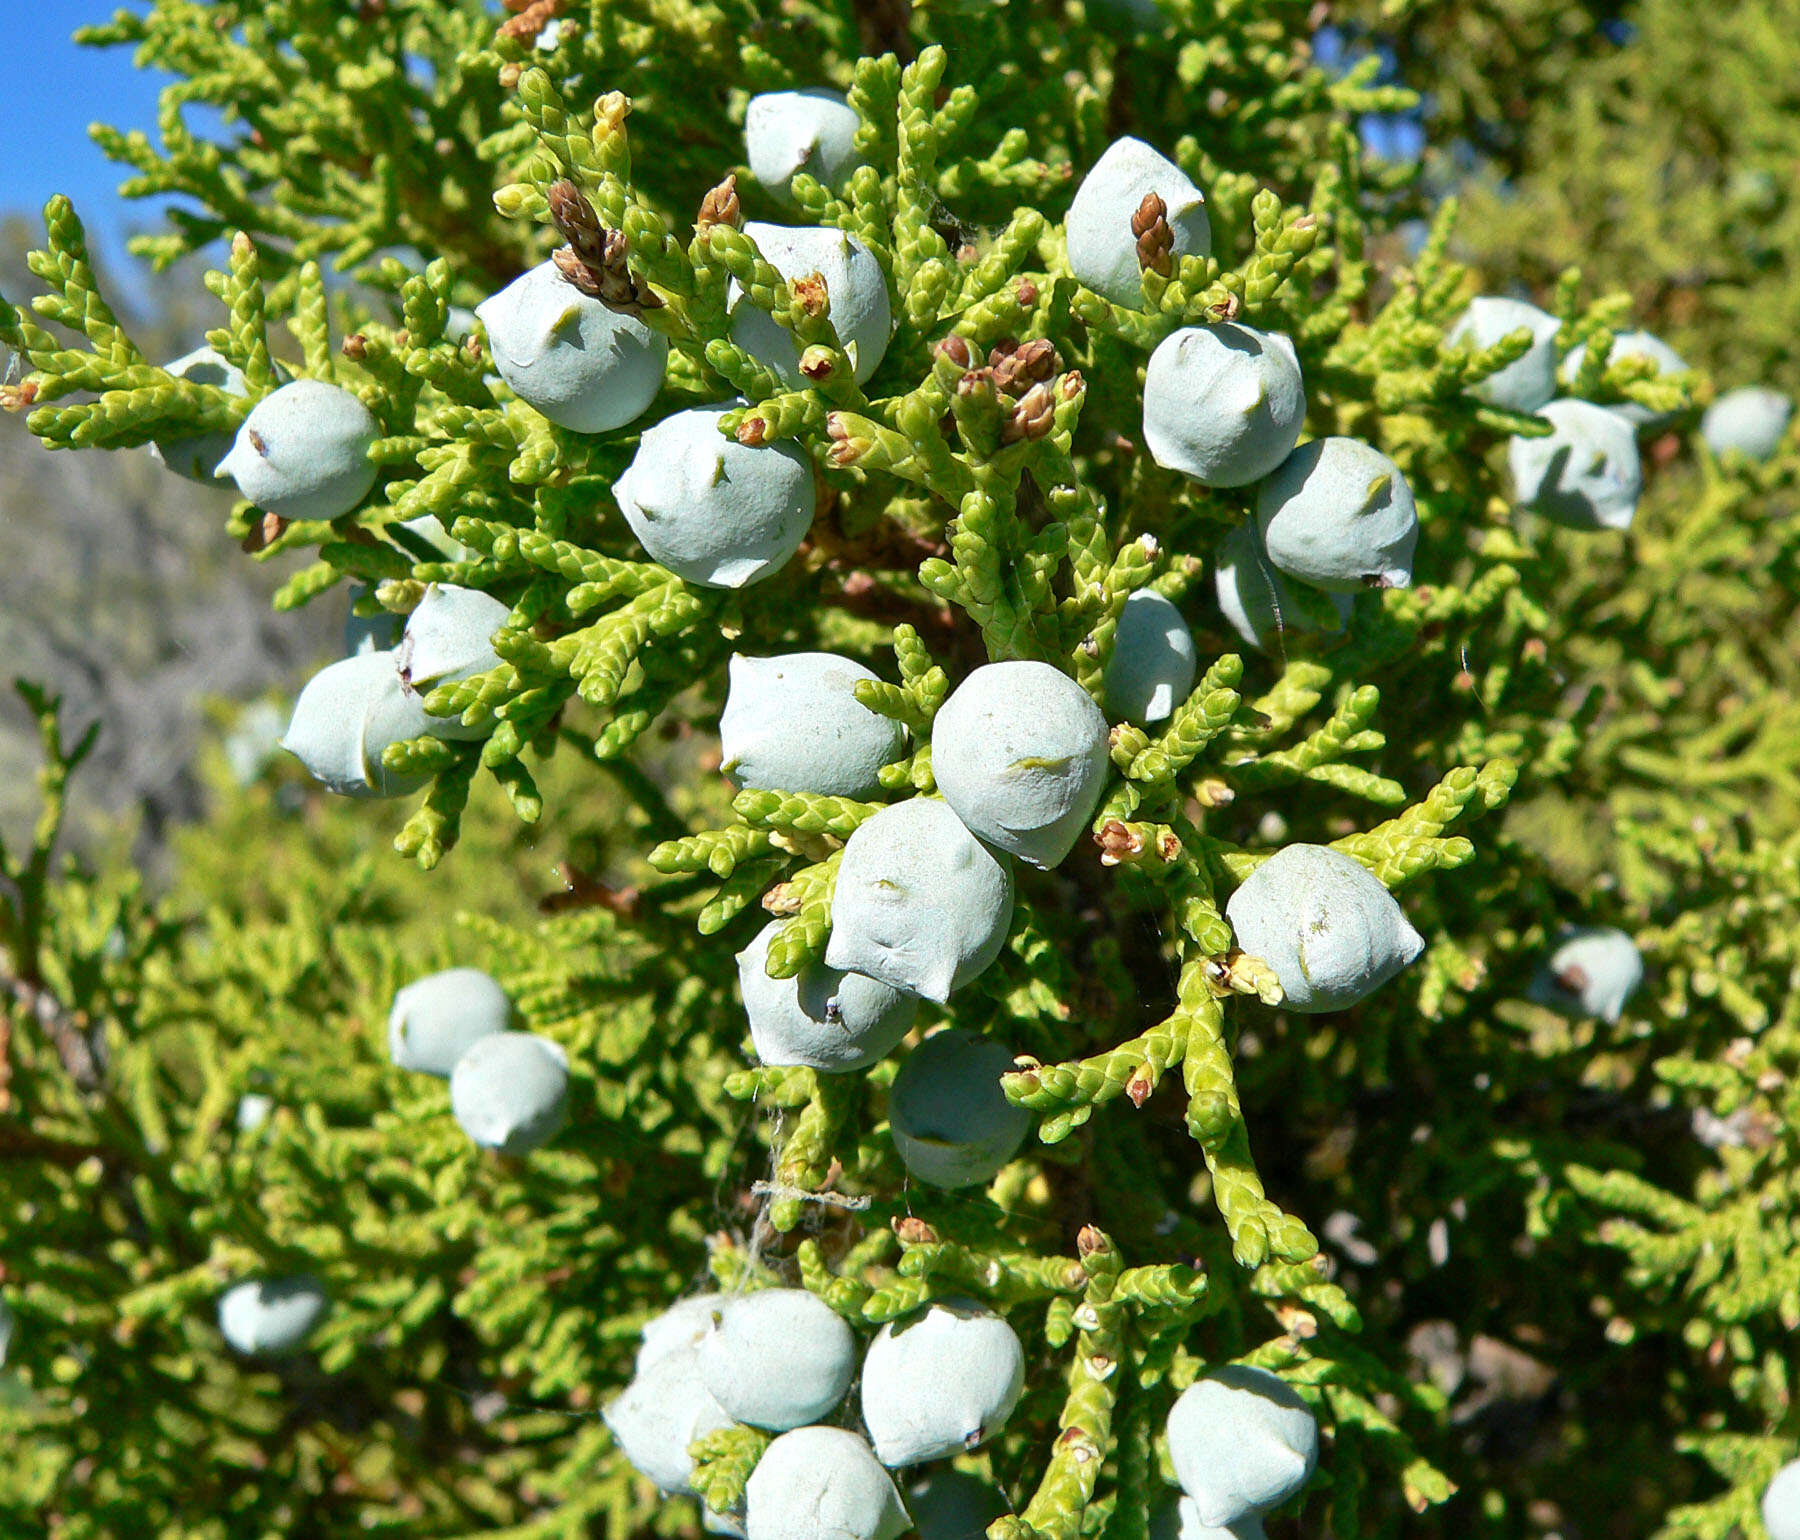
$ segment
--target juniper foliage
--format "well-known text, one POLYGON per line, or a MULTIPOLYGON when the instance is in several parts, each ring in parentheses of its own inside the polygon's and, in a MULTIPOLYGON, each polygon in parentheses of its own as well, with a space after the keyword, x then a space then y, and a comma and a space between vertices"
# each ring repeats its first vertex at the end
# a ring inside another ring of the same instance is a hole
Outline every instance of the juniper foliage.
MULTIPOLYGON (((1782 1335, 1800 1315, 1793 1232, 1795 836, 1765 806, 1792 791, 1792 538, 1772 515, 1796 465, 1722 465, 1672 436, 1633 534, 1571 534, 1514 514, 1501 468, 1506 437, 1544 427, 1463 394, 1523 351, 1445 347, 1472 278, 1451 256, 1453 204, 1404 267, 1374 257, 1411 174, 1363 162, 1353 120, 1412 98, 1310 63, 1308 7, 1279 0, 1168 0, 1154 19, 1081 6, 542 2, 506 19, 474 0, 161 1, 87 34, 175 71, 157 144, 103 133, 144 191, 180 190, 196 204, 142 252, 162 264, 229 237, 211 343, 246 373, 248 398, 177 380, 139 351, 95 288, 76 211, 53 200, 30 307, 0 306, 0 335, 28 365, 8 399, 50 447, 116 449, 235 426, 286 375, 344 385, 380 420, 377 488, 342 519, 283 523, 240 503, 226 531, 262 559, 311 554, 277 602, 297 608, 358 581, 399 615, 435 580, 488 590, 510 606, 496 668, 433 694, 484 738, 396 745, 387 763, 432 777, 394 841, 430 878, 351 858, 380 812, 326 806, 283 769, 232 797, 166 899, 54 864, 61 787, 78 760, 41 695, 47 812, 32 850, 6 867, 5 1295, 15 1312, 0 1515, 63 1535, 692 1534, 698 1513, 635 1476, 593 1413, 627 1379, 639 1325, 695 1286, 804 1285, 865 1335, 935 1297, 974 1296, 1004 1312, 1027 1346, 1028 1389, 1004 1433, 964 1459, 1008 1499, 991 1540, 1139 1540, 1171 1486, 1161 1427, 1176 1392, 1226 1361, 1276 1370, 1308 1400, 1327 1435, 1319 1476, 1275 1523, 1289 1532, 1531 1534, 1548 1503, 1584 1534, 1667 1532, 1722 1538, 1793 1443, 1782 1335), (954 682, 986 660, 1038 658, 1099 693, 1125 598, 1148 585, 1185 607, 1203 665, 1196 688, 1155 731, 1120 724, 1092 837, 1056 872, 1024 872, 1004 954, 936 1016, 1019 1052, 1006 1094, 1034 1114, 1035 1138, 984 1192, 909 1187, 883 1121, 897 1059, 849 1077, 754 1064, 732 988, 733 956, 770 914, 786 918, 768 967, 789 977, 823 955, 841 846, 878 807, 932 791, 929 726, 954 682), (779 575, 740 592, 691 586, 641 554, 610 499, 637 433, 571 434, 511 396, 453 315, 550 253, 566 183, 623 239, 630 302, 672 345, 667 387, 643 420, 734 398, 721 432, 805 451, 821 492, 809 539, 779 575), (1272 656, 1244 651, 1207 596, 1206 557, 1255 503, 1157 468, 1137 441, 1143 361, 1173 329, 1229 318, 1294 338, 1312 433, 1356 435, 1394 458, 1419 502, 1418 586, 1361 594, 1342 633, 1284 632, 1272 656), (452 962, 493 970, 530 1026, 568 1048, 576 1087, 567 1131, 523 1161, 480 1156, 449 1117, 444 1090, 387 1064, 380 1029, 397 986, 452 962), (1428 948, 1414 967, 1349 1013, 1298 1017, 1223 920, 1223 899, 1277 847, 1330 843, 1398 891, 1428 948), (882 676, 858 697, 913 735, 872 801, 726 787, 704 760, 730 652, 844 652, 882 676), (1207 193, 1214 252, 1147 269, 1138 310, 1086 291, 1069 271, 1059 223, 1081 171, 1124 131, 1166 148, 1207 193), (738 226, 746 212, 844 228, 878 255, 898 323, 880 369, 859 385, 823 305, 770 267, 738 226), (739 165, 748 93, 818 83, 848 91, 865 166, 837 193, 802 175, 786 217, 739 165), (1527 1000, 1527 983, 1562 924, 1627 928, 1657 973, 1620 1022, 1568 1021, 1527 1000), (324 1280, 334 1308, 304 1357, 255 1364, 225 1354, 211 1312, 229 1281, 303 1270, 324 1280), (1562 1376, 1523 1458, 1474 1386, 1480 1343, 1512 1341, 1562 1376), (734 281, 805 349, 816 383, 793 391, 732 340, 725 306, 734 281), (1732 1483, 1725 1498, 1642 1474, 1680 1446, 1732 1483), (223 148, 183 129, 188 100, 235 115, 223 148), (422 550, 401 525, 431 513, 466 554, 422 550), (548 853, 565 857, 562 885, 528 914, 548 853), (1636 1349, 1683 1337, 1699 1359, 1636 1349), (1685 1096, 1714 1120, 1686 1139, 1685 1096), (245 1092, 277 1110, 240 1127, 245 1092)), ((1630 305, 1565 274, 1546 298, 1588 358, 1573 393, 1684 412, 1690 383, 1605 357, 1630 305)), ((699 1445, 698 1487, 719 1512, 737 1505, 763 1436, 734 1428, 699 1445)))

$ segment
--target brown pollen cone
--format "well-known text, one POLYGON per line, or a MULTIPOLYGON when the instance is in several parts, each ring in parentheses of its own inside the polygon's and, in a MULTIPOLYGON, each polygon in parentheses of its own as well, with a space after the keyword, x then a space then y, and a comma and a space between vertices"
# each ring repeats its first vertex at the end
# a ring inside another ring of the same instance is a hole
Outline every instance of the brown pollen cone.
POLYGON ((590 266, 600 267, 606 259, 605 230, 591 204, 572 180, 560 179, 545 189, 549 210, 557 228, 579 259, 590 266))
POLYGON ((1049 380, 1058 370, 1060 363, 1054 344, 1047 339, 1040 338, 1008 348, 996 348, 989 356, 996 386, 1004 393, 1018 395, 1031 385, 1049 380))
POLYGON ((1158 194, 1151 192, 1146 194, 1130 223, 1131 230, 1137 244, 1137 255, 1140 269, 1155 272, 1166 278, 1173 274, 1173 231, 1167 220, 1166 203, 1158 194))
POLYGON ((696 222, 696 230, 704 230, 715 224, 724 224, 736 228, 742 225, 741 205, 737 194, 735 173, 729 174, 703 197, 696 222))
POLYGON ((1002 442, 1007 443, 1042 438, 1050 431, 1054 420, 1054 396, 1048 383, 1039 383, 1032 386, 1021 398, 1002 429, 1002 442))
POLYGON ((582 292, 616 310, 633 315, 661 307, 661 299, 630 271, 627 261, 627 241, 622 232, 604 227, 589 201, 571 180, 561 179, 545 190, 553 222, 569 244, 552 255, 560 275, 582 292))

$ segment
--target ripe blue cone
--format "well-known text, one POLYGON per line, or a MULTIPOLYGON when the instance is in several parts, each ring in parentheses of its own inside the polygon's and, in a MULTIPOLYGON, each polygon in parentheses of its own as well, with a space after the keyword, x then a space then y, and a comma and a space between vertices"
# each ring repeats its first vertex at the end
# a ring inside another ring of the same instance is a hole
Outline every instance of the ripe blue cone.
POLYGON ((243 496, 259 507, 288 520, 334 519, 354 509, 370 493, 378 472, 368 453, 380 431, 375 418, 356 396, 341 387, 313 379, 301 379, 280 387, 257 404, 240 426, 231 450, 216 468, 235 482, 243 496))
MULTIPOLYGON (((1654 362, 1658 376, 1685 373, 1689 366, 1675 350, 1655 335, 1645 331, 1626 331, 1615 334, 1608 358, 1608 365, 1629 358, 1644 358, 1654 362)), ((1660 428, 1673 421, 1678 414, 1673 412, 1657 412, 1636 402, 1621 402, 1605 408, 1637 428, 1660 428)), ((1574 380, 1587 354, 1586 343, 1574 348, 1564 361, 1559 377, 1564 384, 1574 380)))
POLYGON ((1701 435, 1715 455, 1721 456, 1734 450, 1757 462, 1772 458, 1784 438, 1795 407, 1791 397, 1765 387, 1749 386, 1724 393, 1706 410, 1701 421, 1701 435))
POLYGON ((831 904, 831 932, 825 957, 826 966, 858 973, 942 1004, 954 990, 980 974, 995 959, 1005 942, 1013 913, 1013 881, 1009 865, 972 835, 943 800, 919 797, 884 808, 857 827, 844 849, 831 904))
POLYGON ((1178 606, 1152 589, 1139 589, 1128 596, 1118 622, 1113 651, 1104 679, 1106 715, 1145 727, 1166 720, 1191 692, 1198 664, 1192 634, 1178 606))
MULTIPOLYGON (((421 700, 439 685, 457 683, 500 666, 500 659, 493 645, 493 636, 504 626, 512 613, 508 605, 479 590, 433 583, 407 620, 396 658, 404 684, 421 700)), ((492 720, 467 727, 455 716, 427 715, 428 730, 435 736, 448 739, 485 738, 492 730, 492 720)))
POLYGON ((972 1450, 1000 1431, 1015 1408, 1024 1386, 1024 1354, 1020 1339, 1003 1317, 970 1300, 938 1300, 906 1318, 882 1326, 864 1357, 861 1395, 863 1416, 878 1460, 897 1469, 972 1450))
POLYGON ((457 1121, 476 1144, 511 1156, 526 1153, 546 1143, 558 1132, 566 1114, 569 1077, 567 1053, 559 1044, 527 1032, 509 1031, 479 1037, 458 1059, 451 1073, 451 1108, 457 1121))
MULTIPOLYGON (((816 273, 823 278, 829 298, 831 323, 860 383, 872 377, 886 350, 894 326, 886 278, 878 260, 863 242, 836 227, 788 227, 750 221, 744 225, 744 234, 754 241, 761 255, 790 283, 816 273)), ((778 325, 771 315, 752 304, 734 281, 727 293, 733 319, 732 340, 775 373, 793 390, 806 389, 812 384, 800 371, 800 351, 791 332, 778 325)))
POLYGON ((1051 664, 1036 661, 1018 660, 983 665, 970 673, 937 713, 932 729, 932 769, 942 796, 968 829, 996 847, 1040 868, 1053 868, 1067 856, 1090 819, 1102 793, 1110 763, 1106 716, 1082 687, 1051 664))
POLYGON ((1318 1454, 1318 1425, 1303 1399, 1279 1377, 1265 1370, 1233 1365, 1222 1368, 1191 1385, 1175 1403, 1168 1420, 1169 1453, 1180 1485, 1193 1504, 1195 1517, 1206 1526, 1231 1526, 1269 1511, 1300 1491, 1313 1474, 1318 1454))
POLYGON ((1365 588, 1409 587, 1418 526, 1413 497, 1404 477, 1392 460, 1361 440, 1328 436, 1298 447, 1260 486, 1257 505, 1258 529, 1271 564, 1287 575, 1326 591, 1352 594, 1365 588))
POLYGON ((625 426, 647 410, 663 384, 669 341, 635 317, 615 310, 583 293, 562 277, 554 262, 546 260, 476 307, 475 313, 485 326, 496 370, 514 393, 552 422, 575 433, 600 434, 625 426))
POLYGON ((1157 463, 1213 487, 1238 487, 1257 481, 1272 472, 1294 449, 1305 420, 1306 400, 1301 372, 1291 341, 1280 333, 1263 333, 1247 326, 1225 323, 1177 330, 1156 347, 1147 365, 1143 401, 1143 440, 1157 463))
POLYGON ((898 1072, 889 1095, 889 1132, 910 1175, 930 1185, 947 1189, 987 1184, 1018 1151, 1030 1127, 1030 1113, 1006 1100, 999 1078, 1015 1068, 1012 1052, 999 1041, 954 1028, 936 1032, 909 1055, 898 1072))
POLYGON ((1348 594, 1328 593, 1297 583, 1292 584, 1271 564, 1253 520, 1235 526, 1215 549, 1215 596, 1224 619, 1246 644, 1264 652, 1278 650, 1283 633, 1342 631, 1353 611, 1354 599, 1348 594))
POLYGON ((1626 529, 1633 521, 1642 486, 1641 463, 1634 430, 1616 411, 1574 398, 1553 401, 1538 414, 1551 423, 1554 430, 1548 437, 1513 437, 1507 454, 1518 502, 1558 524, 1577 529, 1626 529))
POLYGON ((1088 172, 1071 203, 1064 225, 1070 269, 1082 284, 1119 305, 1136 308, 1144 303, 1136 240, 1130 224, 1147 194, 1156 193, 1164 202, 1176 257, 1209 255, 1211 231, 1202 193, 1175 163, 1140 139, 1125 136, 1111 144, 1088 172))
POLYGON ((683 1299, 646 1323, 640 1331, 640 1346, 635 1358, 634 1373, 641 1375, 660 1358, 684 1348, 695 1348, 712 1328, 724 1300, 724 1295, 709 1292, 683 1299))
POLYGON ((1783 1466, 1772 1479, 1762 1495, 1760 1506, 1761 1515, 1770 1540, 1800 1540, 1800 1459, 1783 1466))
POLYGON ((853 144, 861 119, 842 94, 824 87, 763 93, 752 97, 747 104, 745 120, 746 160, 755 179, 785 204, 793 204, 789 182, 802 170, 836 192, 861 161, 853 144))
POLYGON ((732 1426, 732 1420, 707 1392, 700 1376, 697 1345, 690 1342, 666 1350, 641 1367, 625 1390, 602 1410, 602 1418, 630 1464, 666 1493, 692 1495, 693 1466, 688 1447, 700 1436, 732 1426))
POLYGON ((1296 843, 1284 847, 1257 868, 1232 895, 1225 909, 1241 948, 1269 964, 1282 984, 1287 1008, 1312 1014, 1343 1009, 1366 997, 1418 957, 1425 943, 1386 888, 1361 862, 1327 847, 1296 843))
POLYGON ((860 1437, 839 1428, 810 1426, 783 1433, 767 1447, 745 1485, 745 1528, 749 1540, 895 1540, 910 1524, 893 1481, 860 1437))
POLYGON ((243 1355, 278 1356, 298 1351, 328 1312, 330 1302, 322 1284, 308 1274, 276 1279, 261 1278, 245 1280, 229 1288, 218 1302, 218 1323, 222 1334, 233 1349, 243 1355))
POLYGON ((390 797, 404 795, 423 784, 426 778, 387 770, 380 757, 387 746, 426 735, 432 721, 401 680, 395 653, 363 652, 330 665, 313 676, 301 692, 280 745, 295 755, 312 775, 333 792, 356 797, 390 797))
POLYGON ((726 1298, 719 1311, 716 1324, 698 1346, 702 1382, 719 1405, 737 1422, 778 1432, 803 1426, 826 1417, 846 1395, 857 1366, 857 1341, 846 1324, 822 1299, 803 1288, 770 1288, 726 1298))
POLYGON ((731 408, 728 403, 677 412, 645 431, 635 458, 612 488, 620 510, 647 554, 685 580, 705 587, 740 588, 774 574, 793 555, 810 527, 817 502, 811 464, 803 453, 786 442, 751 447, 719 433, 717 418, 731 408))
POLYGON ((480 1038, 509 1030, 513 1005, 494 977, 476 968, 460 967, 426 975, 401 988, 394 997, 389 1016, 389 1055, 396 1066, 449 1079, 461 1056, 480 1038))
POLYGON ((906 737, 902 726, 862 705, 853 694, 858 682, 879 680, 872 671, 850 659, 823 652, 802 652, 762 658, 734 655, 729 662, 729 687, 720 727, 723 772, 739 787, 864 798, 877 789, 879 769, 903 755, 906 737))
POLYGON ((1478 296, 1446 334, 1447 346, 1466 344, 1482 351, 1522 329, 1531 333, 1532 342, 1525 354, 1499 371, 1468 387, 1468 393, 1485 404, 1522 413, 1535 413, 1555 396, 1557 361, 1554 339, 1561 326, 1556 317, 1525 301, 1499 296, 1478 296))
MULTIPOLYGON (((217 473, 220 462, 231 452, 236 434, 229 432, 218 432, 176 440, 156 440, 150 445, 151 455, 176 475, 207 485, 219 485, 222 479, 217 473)), ((173 376, 192 383, 217 386, 231 396, 244 397, 247 389, 244 373, 211 347, 200 347, 162 366, 173 376)))
POLYGON ((1527 991, 1530 999, 1568 1015, 1597 1017, 1615 1023, 1643 981, 1645 972, 1642 954, 1628 933, 1613 927, 1575 927, 1562 932, 1549 959, 1536 972, 1527 991))
POLYGON ((845 1073, 865 1068, 891 1053, 911 1028, 919 999, 915 994, 868 977, 816 964, 787 979, 770 978, 766 965, 770 944, 787 922, 779 919, 770 922, 737 957, 740 986, 754 1047, 765 1066, 805 1065, 825 1073, 845 1073))

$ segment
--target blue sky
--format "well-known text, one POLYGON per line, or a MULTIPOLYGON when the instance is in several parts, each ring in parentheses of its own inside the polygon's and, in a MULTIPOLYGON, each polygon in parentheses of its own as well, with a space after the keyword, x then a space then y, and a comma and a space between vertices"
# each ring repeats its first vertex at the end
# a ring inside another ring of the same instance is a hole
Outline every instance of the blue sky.
POLYGON ((132 49, 79 49, 69 38, 77 26, 111 19, 121 0, 0 0, 0 143, 7 147, 0 159, 0 209, 37 212, 55 191, 72 196, 97 245, 110 256, 122 257, 125 232, 155 223, 159 215, 149 202, 125 203, 114 191, 125 170, 108 161, 87 135, 88 124, 99 119, 122 129, 154 130, 157 93, 168 78, 132 68, 132 49))

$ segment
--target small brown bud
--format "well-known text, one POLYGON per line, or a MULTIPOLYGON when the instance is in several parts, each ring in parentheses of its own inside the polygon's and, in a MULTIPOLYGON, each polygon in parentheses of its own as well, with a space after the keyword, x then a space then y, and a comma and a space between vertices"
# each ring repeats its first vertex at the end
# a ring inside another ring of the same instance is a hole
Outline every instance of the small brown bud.
POLYGON ((1055 375, 1060 363, 1054 344, 1041 338, 1026 343, 996 348, 989 357, 997 388, 1009 394, 1018 394, 1033 384, 1049 380, 1055 375))
POLYGON ((1228 292, 1224 299, 1208 306, 1206 310, 1207 317, 1215 322, 1229 322, 1235 320, 1241 312, 1241 301, 1238 295, 1228 292))
POLYGON ((1074 401, 1085 391, 1085 380, 1079 370, 1071 370, 1062 376, 1059 390, 1063 401, 1074 401))
POLYGON ((358 332, 347 335, 341 346, 341 352, 348 360, 360 362, 367 356, 368 340, 365 334, 358 332))
POLYGON ((241 543, 241 548, 247 553, 254 554, 265 549, 281 536, 287 527, 287 520, 273 512, 264 512, 260 520, 254 524, 241 543))
POLYGON ((896 1216, 892 1223, 894 1232, 903 1245, 917 1245, 934 1244, 939 1241, 939 1235, 931 1225, 914 1215, 896 1216))
POLYGON ((763 896, 761 903, 766 912, 776 915, 787 915, 798 913, 804 903, 793 883, 784 882, 775 885, 763 896))
POLYGON ((10 385, 0 386, 0 408, 10 412, 17 412, 23 410, 32 404, 38 392, 38 385, 35 380, 27 379, 16 386, 10 385))
POLYGON ((1093 838, 1100 848, 1102 864, 1112 866, 1141 853, 1143 848, 1141 836, 1125 823, 1117 819, 1110 819, 1093 838))
POLYGON ((828 289, 822 274, 815 272, 791 281, 790 289, 794 299, 809 317, 816 319, 825 316, 829 307, 828 289))
POLYGON ((827 416, 827 432, 832 441, 832 447, 829 453, 833 465, 842 468, 853 465, 863 457, 873 445, 869 439, 853 437, 836 412, 827 416))
POLYGON ((1137 257, 1140 270, 1153 271, 1166 278, 1172 276, 1174 270, 1173 251, 1173 231, 1167 219, 1166 202, 1154 191, 1146 193, 1130 222, 1131 231, 1136 241, 1137 257))
POLYGON ((1007 443, 1043 438, 1050 430, 1054 421, 1054 397, 1048 384, 1040 383, 1032 386, 1019 401, 1002 430, 1002 442, 1007 443))
MULTIPOLYGON (((1078 1233, 1076 1240, 1077 1254, 1084 1260, 1104 1251, 1110 1250, 1112 1243, 1105 1233, 1091 1223, 1083 1226, 1078 1233)), ((1081 1436, 1086 1436, 1080 1429, 1072 1428, 1067 1432, 1081 1436)))
POLYGON ((502 89, 510 91, 515 88, 523 72, 522 66, 515 62, 510 62, 503 65, 498 73, 498 83, 502 89))
POLYGON ((696 223, 697 230, 704 230, 715 224, 724 224, 735 228, 742 224, 741 208, 736 189, 735 174, 730 174, 703 197, 696 223))
POLYGON ((1147 1063, 1136 1068, 1126 1085, 1125 1093, 1135 1107, 1141 1108, 1155 1090, 1156 1078, 1147 1063))
POLYGON ((967 340, 960 336, 951 336, 940 340, 935 346, 934 351, 958 367, 967 370, 973 361, 973 356, 967 340))
POLYGON ((992 400, 996 394, 992 370, 986 367, 968 370, 957 383, 957 395, 966 400, 981 398, 992 400))
POLYGON ((979 249, 972 244, 965 243, 957 249, 956 259, 960 265, 970 266, 979 260, 979 249))
POLYGON ((830 378, 835 371, 834 352, 829 347, 813 346, 807 348, 800 356, 798 367, 801 374, 810 381, 820 382, 830 378))
POLYGON ((1541 663, 1547 659, 1548 651, 1547 644, 1544 639, 1534 637, 1526 640, 1522 648, 1522 654, 1526 660, 1535 663, 1541 663))
POLYGON ((1022 278, 1015 288, 1015 298, 1020 306, 1029 307, 1035 305, 1039 296, 1039 291, 1034 282, 1022 278))
POLYGON ((740 423, 735 435, 739 443, 749 447, 759 447, 764 443, 767 427, 767 421, 759 416, 753 416, 740 423))

